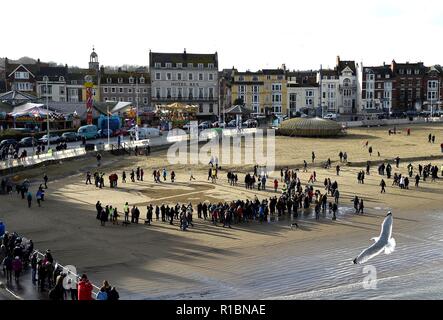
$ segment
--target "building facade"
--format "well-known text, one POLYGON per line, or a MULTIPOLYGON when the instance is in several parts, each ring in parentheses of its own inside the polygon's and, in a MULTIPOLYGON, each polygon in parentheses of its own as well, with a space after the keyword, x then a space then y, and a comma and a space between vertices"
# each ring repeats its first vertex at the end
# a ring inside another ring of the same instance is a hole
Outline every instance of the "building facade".
POLYGON ((233 79, 231 91, 231 103, 234 104, 240 100, 242 101, 244 105, 254 113, 264 114, 287 115, 288 111, 286 68, 280 69, 265 69, 254 72, 247 71, 245 72, 241 72, 235 71, 233 75, 233 79))
POLYGON ((318 80, 321 86, 321 107, 327 112, 345 115, 349 115, 356 114, 359 110, 361 93, 359 87, 358 81, 359 81, 356 61, 342 61, 338 55, 337 57, 335 69, 322 69, 319 71, 318 80))
POLYGON ((317 71, 311 71, 287 72, 287 97, 288 115, 293 118, 297 112, 302 112, 306 114, 314 114, 317 107, 318 109, 320 99, 319 86, 317 80, 317 71))
POLYGON ((362 67, 362 101, 361 108, 363 113, 386 113, 397 109, 397 102, 394 98, 396 95, 396 80, 390 65, 382 65, 384 66, 368 67, 362 67))
POLYGON ((156 105, 178 102, 199 106, 198 118, 213 118, 219 115, 219 89, 218 66, 218 54, 201 54, 187 53, 185 49, 183 53, 164 53, 150 52, 149 59, 149 70, 151 82, 151 107, 154 109, 156 105))
POLYGON ((100 96, 102 101, 120 101, 131 102, 139 107, 140 110, 147 111, 151 110, 150 101, 151 91, 150 80, 150 76, 147 70, 143 70, 131 72, 129 71, 107 72, 102 68, 101 76, 100 96))

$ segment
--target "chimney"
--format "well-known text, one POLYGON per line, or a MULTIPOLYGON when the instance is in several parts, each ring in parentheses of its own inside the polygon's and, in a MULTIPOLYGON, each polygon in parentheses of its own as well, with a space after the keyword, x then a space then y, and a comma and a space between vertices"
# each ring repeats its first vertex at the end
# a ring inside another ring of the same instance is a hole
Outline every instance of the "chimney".
POLYGON ((396 64, 395 60, 392 60, 391 65, 391 71, 394 72, 395 72, 396 66, 396 64))
POLYGON ((340 57, 341 56, 337 55, 336 60, 336 65, 338 66, 340 62, 340 57))
POLYGON ((184 48, 184 53, 186 56, 186 48, 184 48))

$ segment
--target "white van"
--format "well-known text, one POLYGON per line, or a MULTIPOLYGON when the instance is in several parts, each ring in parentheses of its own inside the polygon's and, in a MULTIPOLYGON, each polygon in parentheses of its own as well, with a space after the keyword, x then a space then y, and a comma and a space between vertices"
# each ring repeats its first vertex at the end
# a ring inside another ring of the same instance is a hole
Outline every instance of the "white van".
MULTIPOLYGON (((160 136, 160 130, 156 128, 149 128, 142 127, 138 128, 138 133, 139 139, 146 139, 152 137, 160 136)), ((136 135, 136 130, 135 128, 131 128, 128 132, 135 137, 136 135)))
POLYGON ((326 114, 323 118, 325 119, 336 120, 337 118, 337 114, 331 113, 326 114))

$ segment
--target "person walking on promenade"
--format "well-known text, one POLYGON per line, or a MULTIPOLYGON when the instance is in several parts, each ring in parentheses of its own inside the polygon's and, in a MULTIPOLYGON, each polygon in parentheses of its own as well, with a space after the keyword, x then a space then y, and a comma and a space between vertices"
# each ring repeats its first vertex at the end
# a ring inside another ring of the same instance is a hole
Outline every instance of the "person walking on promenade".
POLYGON ((122 182, 125 183, 126 183, 126 173, 124 170, 122 173, 122 182))
POLYGON ((43 176, 45 189, 49 188, 48 187, 47 185, 48 181, 48 177, 46 173, 45 172, 44 178, 43 176))
POLYGON ((21 258, 18 256, 16 256, 14 260, 12 262, 12 268, 14 272, 14 277, 16 282, 18 283, 20 278, 21 273, 23 268, 23 266, 21 258))
POLYGON ((86 184, 92 184, 91 179, 91 172, 89 171, 87 171, 86 176, 86 184))
POLYGON ((380 183, 381 189, 381 193, 386 193, 385 186, 386 188, 386 183, 383 178, 380 183))
POLYGON ((315 161, 316 156, 315 155, 314 151, 312 151, 312 156, 311 154, 312 162, 313 164, 315 161))
POLYGON ((336 168, 336 174, 339 175, 340 171, 340 165, 337 165, 336 168))
POLYGON ((32 193, 29 191, 28 190, 27 196, 28 208, 31 208, 32 200, 32 193))

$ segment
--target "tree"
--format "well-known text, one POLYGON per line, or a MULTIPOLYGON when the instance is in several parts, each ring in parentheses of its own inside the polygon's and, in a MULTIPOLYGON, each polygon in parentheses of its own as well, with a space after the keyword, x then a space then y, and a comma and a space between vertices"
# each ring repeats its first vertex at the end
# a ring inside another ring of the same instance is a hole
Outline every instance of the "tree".
POLYGON ((243 107, 244 103, 244 102, 242 98, 237 98, 236 100, 235 98, 234 105, 242 105, 243 107))

